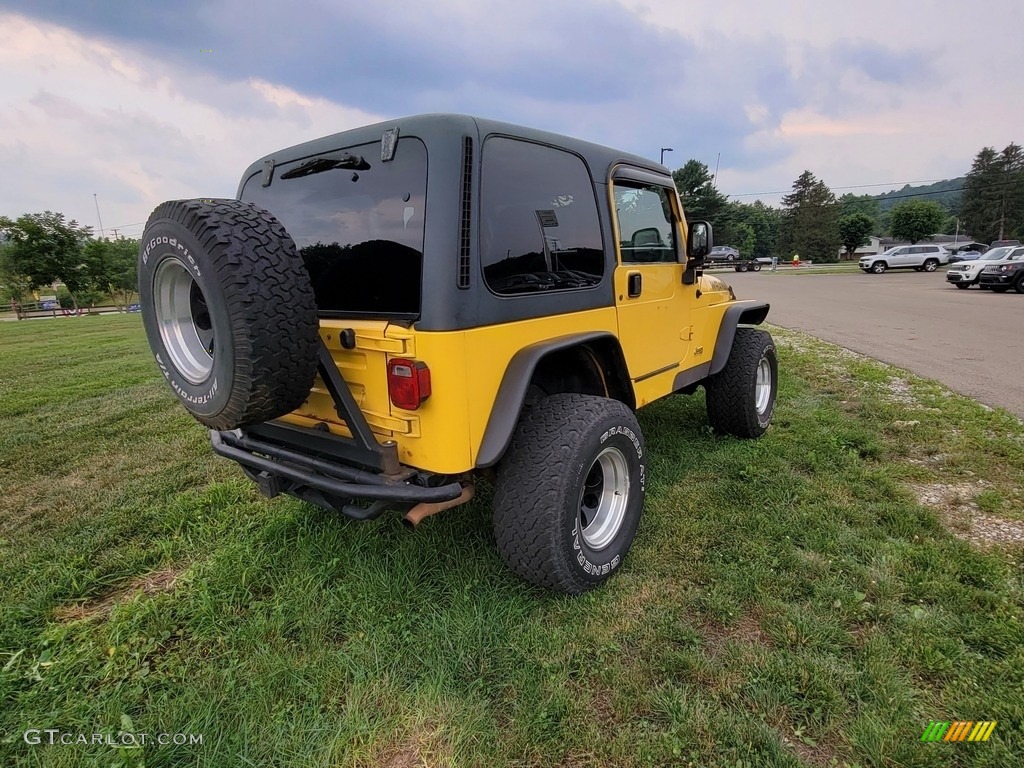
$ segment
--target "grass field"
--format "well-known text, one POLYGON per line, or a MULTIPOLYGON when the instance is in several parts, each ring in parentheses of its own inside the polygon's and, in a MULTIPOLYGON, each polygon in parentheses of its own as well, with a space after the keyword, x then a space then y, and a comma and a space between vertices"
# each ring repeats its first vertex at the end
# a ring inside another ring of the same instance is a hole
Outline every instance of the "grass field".
POLYGON ((290 499, 264 500, 232 463, 212 457, 204 431, 177 405, 152 363, 137 316, 0 323, 0 766, 596 766, 1012 766, 1024 760, 1024 591, 1019 534, 1024 503, 1024 428, 1018 420, 916 378, 798 334, 778 330, 783 375, 776 424, 763 441, 748 443, 709 434, 701 395, 669 399, 641 411, 652 477, 638 539, 622 571, 601 590, 576 599, 548 594, 519 582, 502 567, 492 545, 486 487, 476 502, 428 520, 411 534, 394 517, 356 524, 290 499), (201 734, 202 744, 142 748, 25 744, 25 729, 59 729, 65 734, 201 734), (987 743, 920 743, 929 720, 998 720, 987 743))

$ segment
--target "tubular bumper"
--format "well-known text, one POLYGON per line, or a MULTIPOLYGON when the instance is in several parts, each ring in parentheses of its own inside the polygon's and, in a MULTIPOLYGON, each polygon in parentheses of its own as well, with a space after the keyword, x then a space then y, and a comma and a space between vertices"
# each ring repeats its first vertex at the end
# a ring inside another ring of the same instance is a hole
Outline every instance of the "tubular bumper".
POLYGON ((345 464, 320 458, 245 434, 242 430, 224 431, 211 430, 210 437, 213 450, 216 454, 232 460, 255 473, 265 473, 284 482, 283 492, 292 492, 297 488, 314 489, 332 497, 397 502, 444 502, 459 497, 463 489, 457 482, 434 487, 414 485, 403 479, 389 478, 345 464))

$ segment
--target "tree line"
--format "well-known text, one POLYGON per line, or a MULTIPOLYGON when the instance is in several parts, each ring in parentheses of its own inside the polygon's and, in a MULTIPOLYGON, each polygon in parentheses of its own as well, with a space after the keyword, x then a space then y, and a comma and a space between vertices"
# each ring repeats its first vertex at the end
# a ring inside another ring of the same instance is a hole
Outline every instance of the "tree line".
POLYGON ((75 220, 66 220, 63 214, 46 211, 42 213, 25 214, 15 219, 0 216, 0 299, 7 304, 14 302, 19 304, 29 300, 33 292, 47 289, 60 282, 65 290, 57 294, 59 299, 74 309, 95 304, 112 303, 119 308, 126 308, 136 291, 137 273, 138 241, 126 238, 94 238, 91 227, 79 225, 75 220))
POLYGON ((893 192, 875 196, 846 193, 837 198, 832 190, 807 169, 798 177, 777 208, 759 200, 751 204, 731 200, 717 190, 708 166, 694 159, 672 173, 688 219, 702 219, 712 222, 715 242, 736 247, 744 257, 799 256, 805 260, 836 261, 842 248, 849 257, 873 235, 914 243, 939 234, 953 234, 957 230, 982 243, 1011 238, 1024 240, 1024 154, 1020 146, 1012 143, 1001 152, 987 146, 978 153, 960 188, 949 184, 933 185, 940 200, 914 199, 925 196, 911 192, 893 192))

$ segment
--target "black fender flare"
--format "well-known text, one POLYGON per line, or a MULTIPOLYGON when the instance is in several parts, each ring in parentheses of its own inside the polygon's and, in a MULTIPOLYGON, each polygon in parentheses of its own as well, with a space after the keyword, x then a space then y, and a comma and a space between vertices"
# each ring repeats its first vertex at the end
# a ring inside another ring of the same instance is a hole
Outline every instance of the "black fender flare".
POLYGON ((614 334, 604 331, 592 331, 567 335, 535 343, 520 349, 512 358, 507 367, 492 406, 491 413, 477 455, 475 468, 484 468, 492 466, 500 460, 510 442, 525 401, 529 384, 540 361, 550 353, 598 340, 612 340, 618 347, 618 341, 614 334))
POLYGON ((758 325, 764 321, 770 309, 770 304, 751 300, 733 302, 724 313, 716 341, 714 352, 707 375, 714 375, 723 369, 731 351, 737 327, 741 324, 758 325))

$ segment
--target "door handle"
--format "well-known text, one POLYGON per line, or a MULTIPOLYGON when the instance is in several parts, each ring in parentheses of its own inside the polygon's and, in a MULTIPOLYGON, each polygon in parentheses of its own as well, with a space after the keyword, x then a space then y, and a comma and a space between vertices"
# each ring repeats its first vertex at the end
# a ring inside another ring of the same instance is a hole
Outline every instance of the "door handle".
POLYGON ((642 289, 642 277, 640 273, 634 272, 627 275, 627 294, 629 298, 634 298, 640 296, 642 289))

